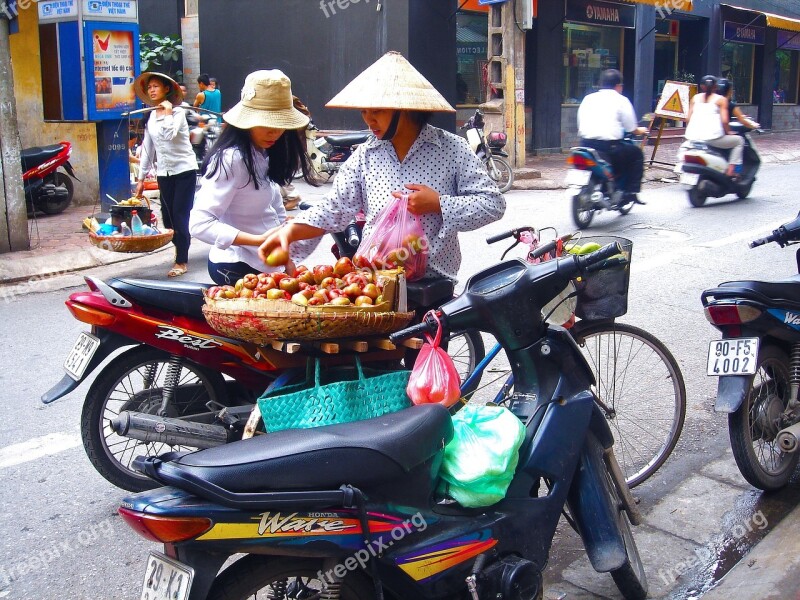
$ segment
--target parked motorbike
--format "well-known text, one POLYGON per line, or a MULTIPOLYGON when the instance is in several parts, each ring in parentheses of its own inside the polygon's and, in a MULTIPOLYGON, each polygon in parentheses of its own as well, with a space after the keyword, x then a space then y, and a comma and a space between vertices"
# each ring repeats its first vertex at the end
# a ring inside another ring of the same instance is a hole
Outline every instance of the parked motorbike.
MULTIPOLYGON (((65 304, 76 319, 91 326, 91 332, 82 332, 64 363, 65 376, 41 398, 47 404, 73 391, 97 369, 105 360, 124 348, 101 369, 86 394, 81 416, 81 434, 86 453, 96 470, 113 485, 131 491, 150 489, 155 483, 131 468, 132 461, 138 454, 155 455, 167 450, 206 448, 241 439, 257 398, 270 386, 278 387, 305 375, 307 354, 292 354, 221 336, 209 327, 202 313, 203 291, 212 284, 114 278, 106 282, 93 277, 84 277, 89 289, 73 293, 65 304)), ((407 283, 409 304, 421 306, 437 305, 453 297, 453 282, 444 279, 407 283)), ((452 342, 452 352, 464 353, 465 377, 484 356, 484 348, 479 332, 463 332, 458 342, 452 342)), ((392 350, 375 349, 359 354, 362 362, 398 363, 406 357, 406 347, 392 350)), ((325 365, 352 364, 352 356, 345 354, 323 356, 325 365)))
MULTIPOLYGON (((624 196, 624 183, 615 177, 610 161, 601 153, 593 148, 583 147, 572 147, 566 162, 571 167, 566 176, 567 195, 571 200, 573 221, 580 230, 589 227, 595 214, 603 210, 614 210, 623 215, 628 214, 635 203, 624 196)), ((644 144, 644 139, 629 135, 624 138, 622 143, 629 143, 639 145, 644 144)))
MULTIPOLYGON (((287 430, 190 454, 137 458, 136 467, 168 487, 125 498, 118 513, 141 536, 163 544, 163 553, 153 552, 148 559, 141 597, 187 600, 264 597, 302 598, 505 599, 531 600, 542 597, 542 576, 559 519, 566 506, 596 571, 610 573, 625 598, 638 600, 647 596, 647 581, 630 527, 641 519, 615 458, 612 433, 594 401, 592 371, 567 331, 544 323, 540 310, 572 280, 591 269, 600 269, 620 251, 615 243, 594 253, 533 264, 518 260, 502 262, 471 277, 462 295, 442 306, 439 312, 445 330, 480 328, 500 340, 514 372, 515 392, 509 407, 527 428, 518 465, 505 499, 488 509, 464 509, 437 486, 444 445, 454 436, 449 412, 440 405, 422 405, 374 419, 317 428, 313 431, 287 430), (220 572, 222 565, 239 554, 244 554, 220 572)), ((436 323, 429 320, 391 336, 394 341, 435 329, 436 323)))
POLYGON ((355 147, 367 141, 371 134, 370 130, 341 134, 334 134, 322 136, 318 136, 318 127, 311 121, 306 129, 307 151, 315 172, 319 175, 325 174, 330 178, 338 171, 340 167, 351 155, 355 147))
POLYGON ((190 141, 197 159, 198 165, 200 165, 208 152, 218 138, 221 133, 222 128, 216 113, 208 113, 196 112, 204 110, 199 108, 193 108, 186 111, 187 122, 190 128, 190 141))
POLYGON ((485 122, 483 112, 477 109, 474 115, 470 117, 460 129, 466 132, 466 137, 472 149, 484 164, 490 177, 496 182, 501 192, 504 193, 511 189, 514 181, 514 171, 506 159, 509 155, 503 150, 507 141, 506 133, 499 132, 491 132, 487 137, 484 132, 485 122))
POLYGON ((750 134, 750 129, 738 122, 730 122, 730 128, 734 134, 742 136, 745 140, 742 167, 739 179, 735 180, 727 174, 730 150, 716 148, 704 142, 694 141, 686 141, 681 145, 678 155, 678 162, 674 170, 679 176, 679 182, 687 187, 689 200, 693 207, 702 207, 710 196, 716 198, 735 193, 740 199, 747 198, 755 181, 761 160, 750 134))
POLYGON ((69 159, 72 151, 71 142, 63 141, 58 144, 41 147, 35 147, 22 150, 21 156, 24 190, 28 214, 38 210, 49 215, 54 215, 63 212, 73 200, 74 188, 71 178, 78 180, 69 159), (62 167, 69 177, 58 169, 62 167))
MULTIPOLYGON (((800 278, 796 275, 779 281, 730 281, 701 293, 706 317, 722 334, 722 339, 710 343, 707 367, 708 375, 719 377, 715 411, 727 414, 732 451, 739 469, 749 483, 762 490, 775 490, 786 486, 800 459, 800 399, 797 394, 800 383, 800 278)), ((800 216, 794 220, 781 226, 765 238, 751 242, 751 248, 774 242, 783 247, 800 242, 800 216)), ((797 254, 798 268, 800 273, 800 249, 797 254)))

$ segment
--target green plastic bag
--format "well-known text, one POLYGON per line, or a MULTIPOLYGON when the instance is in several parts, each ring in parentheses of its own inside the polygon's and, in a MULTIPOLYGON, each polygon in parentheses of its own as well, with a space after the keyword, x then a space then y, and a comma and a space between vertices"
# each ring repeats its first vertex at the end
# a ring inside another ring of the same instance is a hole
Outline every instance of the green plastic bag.
POLYGON ((441 492, 451 497, 465 507, 480 507, 492 505, 503 499, 514 476, 519 457, 518 453, 525 436, 525 428, 522 422, 506 408, 495 406, 473 406, 467 405, 453 416, 454 437, 446 446, 440 476, 444 483, 440 488, 441 492))

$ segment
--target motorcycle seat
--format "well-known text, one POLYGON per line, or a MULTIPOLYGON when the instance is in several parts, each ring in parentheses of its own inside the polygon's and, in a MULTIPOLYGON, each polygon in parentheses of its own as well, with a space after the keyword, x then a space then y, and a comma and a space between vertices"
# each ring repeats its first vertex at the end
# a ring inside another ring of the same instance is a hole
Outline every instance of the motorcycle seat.
POLYGON ((41 147, 35 147, 24 149, 21 153, 23 172, 40 165, 50 159, 58 155, 63 149, 63 145, 58 144, 41 147))
POLYGON ((736 294, 756 300, 761 300, 764 298, 776 301, 783 301, 795 303, 800 303, 800 275, 795 275, 787 279, 773 282, 753 281, 732 281, 722 283, 718 286, 726 291, 732 292, 736 290, 736 294))
POLYGON ((585 153, 590 155, 599 165, 610 166, 610 161, 607 155, 596 149, 587 147, 574 147, 570 149, 570 154, 581 153, 585 153))
POLYGON ((431 278, 407 283, 407 297, 409 304, 413 307, 429 307, 440 304, 452 299, 455 285, 453 281, 445 278, 431 278))
POLYGON ((371 131, 362 131, 360 132, 328 135, 324 137, 328 143, 334 146, 349 147, 363 143, 367 141, 371 134, 371 131))
POLYGON ((196 319, 205 320, 201 309, 204 304, 203 290, 209 288, 211 284, 188 282, 173 282, 124 278, 114 278, 107 282, 110 287, 139 304, 164 310, 176 315, 185 315, 196 319))
POLYGON ((443 452, 444 446, 453 437, 453 426, 448 410, 437 403, 412 407, 398 412, 367 420, 308 429, 284 430, 188 454, 137 459, 137 466, 147 474, 161 482, 203 495, 204 488, 211 494, 218 489, 241 494, 262 492, 336 489, 344 483, 365 489, 388 483, 396 485, 418 467, 424 466, 443 452))

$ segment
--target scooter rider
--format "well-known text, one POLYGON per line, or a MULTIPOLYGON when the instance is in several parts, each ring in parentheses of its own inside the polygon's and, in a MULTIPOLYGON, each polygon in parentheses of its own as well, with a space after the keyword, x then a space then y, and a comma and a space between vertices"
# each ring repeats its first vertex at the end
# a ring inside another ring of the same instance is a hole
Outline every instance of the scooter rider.
POLYGON ((641 149, 633 144, 622 141, 627 133, 642 135, 646 133, 646 128, 639 127, 634 109, 630 102, 622 93, 623 86, 621 72, 615 69, 607 69, 600 76, 600 90, 586 96, 578 109, 577 118, 581 146, 592 148, 608 155, 616 178, 624 181, 625 204, 631 201, 638 204, 647 204, 638 197, 644 170, 644 157, 641 149))
POLYGON ((277 246, 289 250, 290 243, 344 230, 361 210, 366 216, 365 237, 369 234, 380 211, 395 198, 408 194, 410 212, 420 215, 429 250, 425 277, 455 279, 462 260, 457 232, 477 229, 501 218, 505 210, 505 201, 478 158, 463 138, 426 124, 433 111, 454 112, 453 108, 425 78, 398 52, 389 52, 358 76, 328 103, 328 107, 360 109, 362 117, 374 135, 358 147, 353 154, 342 166, 327 200, 304 212, 270 235, 258 250, 263 261, 277 246))

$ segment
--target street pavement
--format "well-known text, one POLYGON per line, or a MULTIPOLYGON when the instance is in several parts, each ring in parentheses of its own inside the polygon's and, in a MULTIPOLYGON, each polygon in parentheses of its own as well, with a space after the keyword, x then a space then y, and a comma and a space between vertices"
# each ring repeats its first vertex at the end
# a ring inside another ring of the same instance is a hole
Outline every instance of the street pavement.
MULTIPOLYGON (((669 551, 669 556, 684 556, 685 560, 650 574, 651 597, 663 597, 671 593, 674 597, 720 599, 727 597, 758 598, 799 598, 797 568, 800 561, 800 508, 795 508, 778 523, 766 528, 767 516, 757 512, 729 527, 730 538, 748 538, 756 545, 714 586, 676 592, 676 583, 684 574, 701 569, 715 552, 710 540, 717 513, 750 488, 740 477, 729 451, 722 458, 697 468, 697 472, 681 482, 645 511, 645 524, 634 532, 647 565, 649 553, 669 551), (707 510, 709 532, 691 528, 699 510, 707 510), (665 530, 663 522, 671 522, 672 526, 665 530)), ((146 255, 113 253, 91 246, 85 231, 81 230, 81 220, 92 213, 92 206, 73 206, 60 215, 40 217, 31 222, 32 250, 0 255, 0 296, 14 294, 26 289, 47 290, 46 281, 66 275, 75 276, 75 285, 80 285, 80 271, 117 262, 134 260, 151 265, 156 278, 164 278, 172 263, 172 245, 146 255)), ((585 560, 576 562, 566 569, 560 582, 547 588, 546 599, 608 597, 608 580, 596 575, 585 560)), ((764 163, 800 162, 800 131, 759 136, 756 141, 764 163)), ((528 189, 555 189, 560 187, 566 170, 564 154, 531 158, 526 167, 542 174, 534 179, 541 187, 528 189)), ((189 280, 208 281, 203 255, 208 248, 194 243, 189 280)), ((663 179, 674 180, 671 169, 658 167, 648 169, 642 198, 647 199, 647 189, 663 179)), ((667 143, 659 149, 655 160, 673 162, 678 143, 667 143)), ((298 189, 304 198, 313 200, 322 196, 328 187, 315 188, 298 183, 298 189)), ((651 147, 645 157, 650 159, 651 147)))

